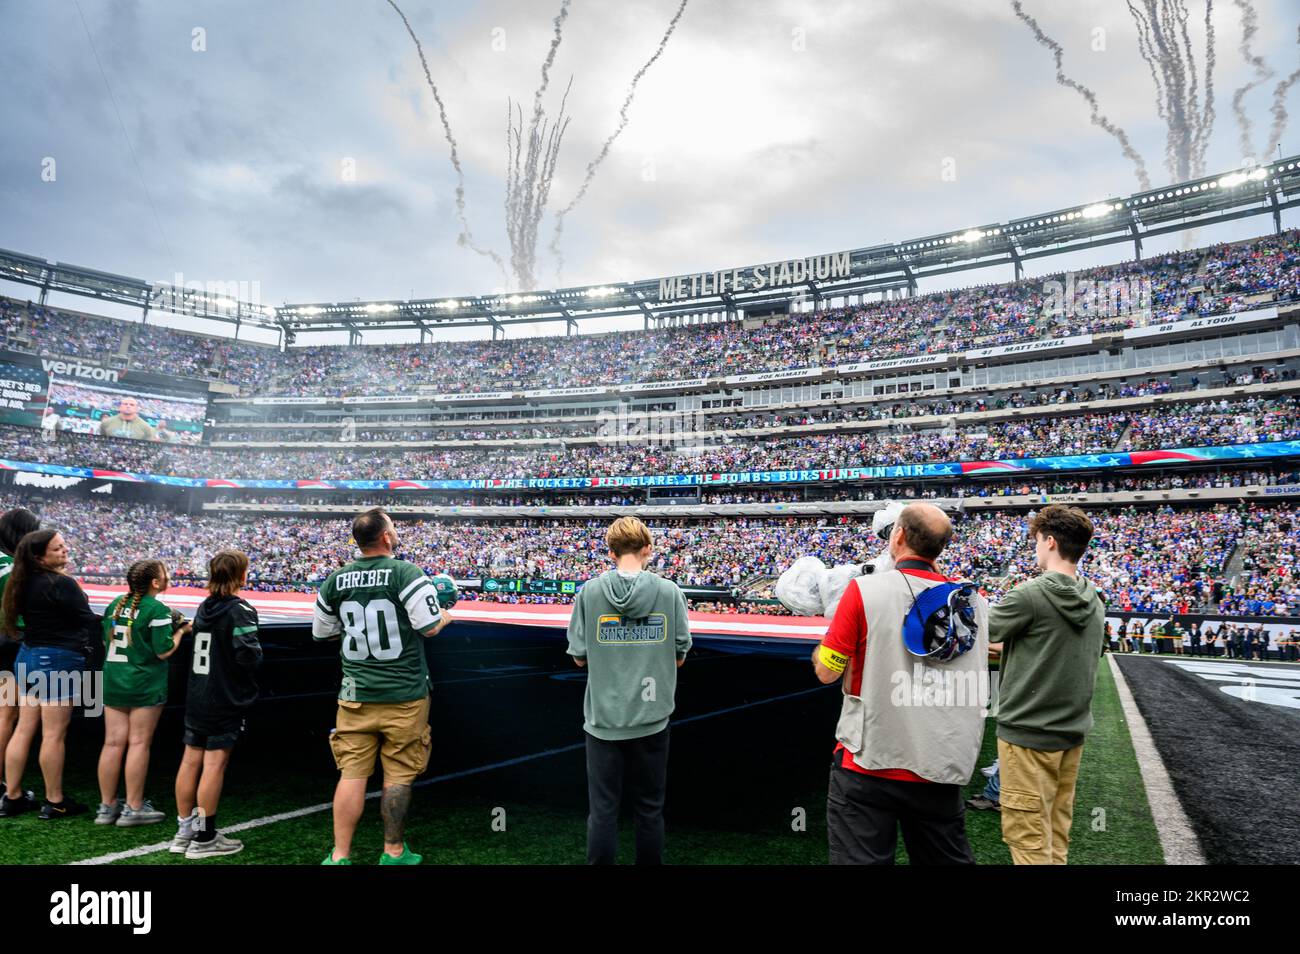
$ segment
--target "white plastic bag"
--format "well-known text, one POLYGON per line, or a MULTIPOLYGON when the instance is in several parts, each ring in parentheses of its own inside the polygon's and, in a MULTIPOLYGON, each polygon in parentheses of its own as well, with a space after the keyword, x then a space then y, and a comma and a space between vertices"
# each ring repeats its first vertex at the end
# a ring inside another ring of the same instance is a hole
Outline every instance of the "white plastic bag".
POLYGON ((833 618, 841 598, 854 579, 863 574, 862 566, 857 564, 842 564, 827 570, 822 577, 819 585, 822 607, 822 615, 829 619, 833 618))
POLYGON ((796 615, 805 616, 822 615, 823 601, 820 584, 827 573, 826 565, 816 556, 805 556, 796 560, 793 565, 781 574, 774 588, 774 595, 786 608, 796 615))

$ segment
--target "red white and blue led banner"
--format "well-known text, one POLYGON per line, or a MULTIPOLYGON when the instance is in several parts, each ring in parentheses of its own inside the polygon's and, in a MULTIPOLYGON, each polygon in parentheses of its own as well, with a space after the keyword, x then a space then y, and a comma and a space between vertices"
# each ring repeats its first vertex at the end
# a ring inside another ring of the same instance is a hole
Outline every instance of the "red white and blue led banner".
POLYGON ((283 480, 180 477, 4 460, 0 460, 0 470, 199 488, 258 489, 421 490, 532 489, 574 489, 781 483, 819 483, 887 479, 993 476, 1152 466, 1184 465, 1300 457, 1300 440, 1222 446, 983 461, 867 466, 814 470, 751 471, 731 473, 539 478, 353 480, 283 480))

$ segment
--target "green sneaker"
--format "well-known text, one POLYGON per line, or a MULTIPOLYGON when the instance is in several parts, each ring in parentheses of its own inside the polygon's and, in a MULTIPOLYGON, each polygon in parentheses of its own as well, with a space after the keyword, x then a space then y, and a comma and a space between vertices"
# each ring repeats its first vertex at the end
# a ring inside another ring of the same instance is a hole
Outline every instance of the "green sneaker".
POLYGON ((418 854, 411 852, 404 842, 402 855, 395 857, 391 856, 386 851, 381 854, 379 865, 417 865, 422 863, 422 856, 418 854))
POLYGON ((352 863, 349 857, 336 860, 333 857, 333 852, 332 850, 321 863, 323 866, 328 865, 351 865, 352 863))

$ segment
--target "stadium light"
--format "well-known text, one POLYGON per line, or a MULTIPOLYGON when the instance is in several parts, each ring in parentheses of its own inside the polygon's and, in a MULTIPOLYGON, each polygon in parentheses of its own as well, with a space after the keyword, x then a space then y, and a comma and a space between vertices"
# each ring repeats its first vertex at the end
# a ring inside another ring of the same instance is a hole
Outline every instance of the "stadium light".
POLYGON ((391 313, 397 311, 397 306, 392 304, 372 304, 366 305, 364 310, 369 314, 391 313))
POLYGON ((972 243, 986 236, 984 232, 974 229, 967 231, 960 236, 963 242, 972 243))
POLYGON ((1263 167, 1259 167, 1248 173, 1241 171, 1235 172, 1224 176, 1217 181, 1220 187, 1230 188, 1243 184, 1248 181, 1259 181, 1265 178, 1267 174, 1267 170, 1263 167))
POLYGON ((1108 214, 1113 211, 1112 206, 1108 203, 1097 203, 1084 208, 1082 211, 1083 218, 1088 219, 1098 218, 1108 214))

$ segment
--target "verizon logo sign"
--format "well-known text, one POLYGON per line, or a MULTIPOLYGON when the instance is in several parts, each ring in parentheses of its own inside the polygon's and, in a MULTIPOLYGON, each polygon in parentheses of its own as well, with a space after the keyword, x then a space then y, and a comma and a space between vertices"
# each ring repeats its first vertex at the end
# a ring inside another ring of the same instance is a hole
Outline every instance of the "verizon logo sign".
POLYGON ((50 359, 42 359, 42 365, 47 374, 54 374, 115 383, 119 382, 119 371, 112 369, 108 369, 92 365, 83 364, 79 361, 74 363, 50 359))

